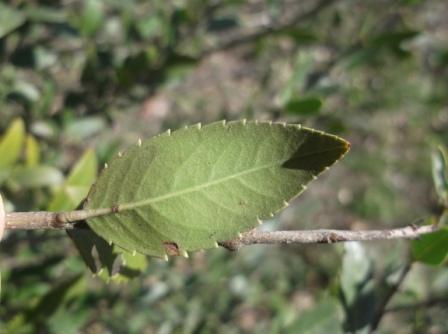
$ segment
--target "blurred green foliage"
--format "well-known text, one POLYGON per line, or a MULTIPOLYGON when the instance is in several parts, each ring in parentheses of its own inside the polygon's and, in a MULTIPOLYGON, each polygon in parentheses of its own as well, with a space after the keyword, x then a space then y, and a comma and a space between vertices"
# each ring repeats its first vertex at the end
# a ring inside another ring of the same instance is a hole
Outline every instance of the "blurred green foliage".
MULTIPOLYGON (((448 49, 447 2, 442 0, 380 1, 369 0, 243 1, 226 0, 208 1, 106 1, 4 0, 0 5, 0 189, 9 212, 75 206, 96 173, 97 165, 103 165, 118 149, 174 126, 224 119, 256 118, 296 122, 346 137, 352 142, 352 152, 281 215, 262 225, 267 229, 352 228, 384 228, 407 225, 421 218, 440 217, 446 205, 443 169, 436 169, 436 188, 432 180, 432 148, 448 144, 448 49), (76 172, 78 165, 84 165, 87 172, 76 172)), ((105 333, 205 333, 212 332, 241 333, 320 333, 344 331, 365 331, 373 313, 409 258, 409 242, 371 243, 346 247, 340 245, 284 246, 250 246, 233 255, 221 249, 166 263, 152 259, 144 273, 124 285, 108 284, 88 273, 76 247, 64 232, 53 231, 9 232, 0 245, 0 262, 3 286, 0 307, 0 331, 8 333, 105 333), (356 262, 360 251, 366 261, 356 262)), ((445 242, 438 243, 438 259, 417 256, 434 234, 412 244, 412 256, 425 262, 442 263, 436 268, 416 264, 391 302, 380 326, 380 332, 447 332, 448 276, 445 242)), ((98 276, 114 273, 112 266, 98 276)))

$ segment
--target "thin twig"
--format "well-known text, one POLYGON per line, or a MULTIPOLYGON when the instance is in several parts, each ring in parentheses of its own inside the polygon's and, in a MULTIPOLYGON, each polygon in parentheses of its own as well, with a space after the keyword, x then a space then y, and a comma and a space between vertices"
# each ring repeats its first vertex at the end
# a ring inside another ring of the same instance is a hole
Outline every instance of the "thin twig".
MULTIPOLYGON (((352 241, 365 241, 399 239, 415 239, 424 234, 430 233, 437 230, 437 225, 413 226, 384 230, 368 230, 360 231, 340 230, 322 229, 316 230, 282 231, 269 232, 265 231, 253 230, 243 233, 237 238, 233 240, 225 241, 218 243, 229 250, 237 250, 243 246, 254 244, 262 244, 321 243, 330 243, 352 241)), ((82 210, 67 212, 16 212, 6 214, 5 227, 9 230, 52 229, 70 229, 77 228, 76 222, 91 218, 118 212, 117 208, 108 208, 93 210, 82 210)))
POLYGON ((238 239, 222 242, 219 244, 229 250, 237 250, 244 246, 255 244, 280 244, 303 243, 307 244, 344 242, 351 241, 368 241, 379 240, 402 239, 416 239, 422 235, 436 231, 437 227, 434 225, 412 226, 401 228, 382 230, 369 230, 359 231, 323 229, 319 230, 283 231, 265 232, 267 231, 252 230, 242 234, 238 239))

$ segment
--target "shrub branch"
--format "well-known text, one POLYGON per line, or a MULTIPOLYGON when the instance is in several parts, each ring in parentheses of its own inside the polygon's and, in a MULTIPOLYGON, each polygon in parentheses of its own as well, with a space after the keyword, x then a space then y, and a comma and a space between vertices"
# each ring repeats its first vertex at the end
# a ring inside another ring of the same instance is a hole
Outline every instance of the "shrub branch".
MULTIPOLYGON (((430 225, 418 226, 412 225, 407 227, 381 230, 366 230, 358 231, 329 229, 307 230, 277 231, 261 231, 256 229, 243 233, 236 239, 220 242, 219 245, 229 250, 237 250, 244 246, 256 244, 289 244, 296 243, 307 244, 330 243, 354 241, 366 241, 400 239, 415 239, 422 235, 436 231, 438 229, 436 225, 430 225)), ((71 229, 76 228, 75 222, 84 220, 93 217, 111 213, 111 209, 101 209, 99 210, 90 210, 86 211, 82 210, 70 212, 18 212, 6 214, 4 224, 5 230, 55 229, 71 229)))
POLYGON ((325 243, 327 244, 339 242, 358 241, 390 240, 393 239, 417 239, 422 235, 436 231, 438 229, 436 225, 427 225, 423 226, 409 226, 400 228, 381 230, 364 230, 360 231, 342 230, 327 229, 311 230, 289 231, 275 231, 271 232, 254 230, 241 234, 241 236, 233 240, 222 242, 219 244, 229 250, 237 250, 243 246, 258 244, 290 244, 294 243, 311 244, 325 243))

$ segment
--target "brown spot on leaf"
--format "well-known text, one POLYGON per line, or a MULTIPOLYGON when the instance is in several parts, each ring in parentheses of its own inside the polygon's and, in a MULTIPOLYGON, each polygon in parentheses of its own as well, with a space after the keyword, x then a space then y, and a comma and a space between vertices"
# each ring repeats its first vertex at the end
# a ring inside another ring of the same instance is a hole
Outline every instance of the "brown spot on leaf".
POLYGON ((180 251, 179 247, 176 242, 170 241, 166 241, 164 242, 163 243, 164 247, 167 254, 167 255, 172 256, 180 256, 180 251))

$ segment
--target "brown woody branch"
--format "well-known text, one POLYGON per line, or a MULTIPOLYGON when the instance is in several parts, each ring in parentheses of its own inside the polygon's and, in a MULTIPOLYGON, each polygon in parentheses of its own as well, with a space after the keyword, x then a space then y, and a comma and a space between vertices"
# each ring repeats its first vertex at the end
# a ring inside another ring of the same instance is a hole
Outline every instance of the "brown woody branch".
POLYGON ((241 234, 237 239, 218 243, 223 247, 232 251, 237 250, 244 246, 255 244, 290 244, 295 243, 310 244, 325 243, 327 244, 339 242, 358 241, 390 240, 393 239, 417 239, 422 235, 436 231, 437 225, 426 225, 424 226, 408 226, 403 228, 399 228, 383 230, 367 230, 361 231, 339 230, 324 229, 318 230, 284 231, 275 231, 271 232, 254 230, 241 234))
MULTIPOLYGON (((383 230, 370 230, 358 231, 325 229, 317 230, 285 231, 277 231, 271 232, 256 230, 255 229, 241 234, 237 239, 221 242, 218 244, 229 250, 237 250, 243 246, 255 244, 281 244, 302 243, 306 244, 315 243, 329 243, 353 241, 365 241, 399 239, 415 239, 424 234, 430 233, 437 230, 437 225, 413 226, 383 230)), ((30 212, 22 213, 18 212, 5 214, 4 206, 0 195, 0 241, 4 230, 54 229, 68 229, 77 228, 75 222, 84 220, 88 218, 111 213, 113 209, 85 210, 55 213, 51 212, 30 212)))

